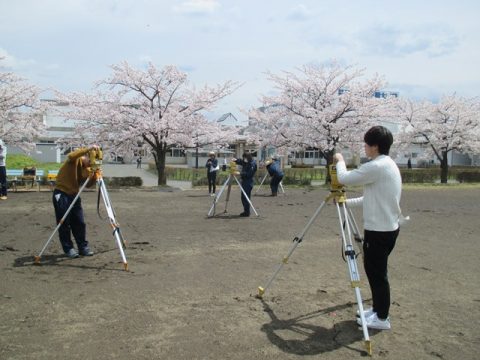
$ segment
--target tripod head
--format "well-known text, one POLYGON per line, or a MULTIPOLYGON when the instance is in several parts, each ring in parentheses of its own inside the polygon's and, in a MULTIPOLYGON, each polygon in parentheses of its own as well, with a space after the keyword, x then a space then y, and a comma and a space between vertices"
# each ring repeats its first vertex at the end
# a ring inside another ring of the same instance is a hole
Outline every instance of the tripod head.
POLYGON ((240 173, 237 170, 237 165, 235 161, 230 161, 229 166, 229 170, 231 175, 237 175, 240 173))
POLYGON ((90 171, 95 172, 98 170, 101 170, 101 167, 103 159, 103 154, 102 150, 99 148, 97 149, 93 149, 88 152, 88 156, 90 161, 90 171))
POLYGON ((331 164, 330 166, 329 164, 330 184, 330 188, 331 196, 335 197, 335 200, 339 202, 344 202, 346 201, 345 192, 345 188, 343 184, 339 183, 337 176, 336 167, 335 165, 331 164))

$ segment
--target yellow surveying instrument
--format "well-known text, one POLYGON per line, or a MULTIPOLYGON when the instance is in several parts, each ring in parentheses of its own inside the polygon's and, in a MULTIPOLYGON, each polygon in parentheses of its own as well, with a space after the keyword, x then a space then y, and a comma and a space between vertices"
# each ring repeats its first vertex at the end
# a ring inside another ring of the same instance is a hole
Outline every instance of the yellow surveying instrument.
POLYGON ((324 207, 332 199, 336 207, 340 226, 343 248, 343 255, 347 264, 351 282, 351 287, 354 288, 358 308, 358 312, 361 319, 363 333, 364 337, 365 347, 368 354, 372 356, 372 347, 368 332, 360 290, 360 277, 356 261, 357 256, 353 245, 352 238, 361 243, 363 240, 361 236, 356 222, 350 209, 346 205, 346 195, 344 186, 338 182, 335 165, 329 165, 329 172, 331 179, 330 192, 315 212, 299 235, 293 239, 293 243, 288 252, 276 269, 264 287, 258 287, 258 293, 257 297, 262 298, 273 281, 284 265, 287 264, 290 257, 296 248, 302 241, 305 235, 324 207))
POLYGON ((235 180, 244 196, 247 200, 250 205, 257 216, 259 216, 252 203, 245 192, 241 184, 237 178, 237 176, 239 173, 237 170, 237 165, 235 161, 231 161, 229 164, 229 175, 223 185, 219 193, 214 198, 213 203, 209 211, 207 217, 211 217, 215 216, 216 207, 218 202, 224 191, 226 187, 227 189, 226 201, 224 213, 227 213, 228 202, 230 198, 231 189, 233 181, 235 180))
POLYGON ((89 151, 87 155, 90 161, 90 166, 87 170, 89 174, 88 178, 81 187, 78 193, 64 215, 38 255, 34 257, 35 264, 39 265, 40 263, 42 254, 44 253, 54 236, 69 214, 74 205, 89 182, 93 180, 96 181, 99 194, 98 197, 98 202, 100 199, 101 194, 108 215, 108 219, 113 230, 113 234, 120 252, 125 271, 128 271, 128 265, 124 250, 126 247, 126 243, 121 232, 119 224, 116 220, 115 215, 102 175, 101 164, 102 166, 103 154, 101 149, 94 149, 89 151))

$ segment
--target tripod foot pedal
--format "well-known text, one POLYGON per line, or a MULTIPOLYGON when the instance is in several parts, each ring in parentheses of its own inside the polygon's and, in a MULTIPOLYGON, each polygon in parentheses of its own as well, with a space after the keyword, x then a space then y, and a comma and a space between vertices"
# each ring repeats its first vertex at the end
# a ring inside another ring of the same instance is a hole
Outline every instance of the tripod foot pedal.
POLYGON ((258 289, 258 291, 257 298, 262 299, 265 292, 265 289, 263 287, 259 286, 258 289))
POLYGON ((34 256, 34 264, 37 265, 41 265, 40 260, 40 256, 34 256))
POLYGON ((365 347, 367 352, 369 356, 372 356, 372 345, 370 340, 366 340, 365 343, 365 347))

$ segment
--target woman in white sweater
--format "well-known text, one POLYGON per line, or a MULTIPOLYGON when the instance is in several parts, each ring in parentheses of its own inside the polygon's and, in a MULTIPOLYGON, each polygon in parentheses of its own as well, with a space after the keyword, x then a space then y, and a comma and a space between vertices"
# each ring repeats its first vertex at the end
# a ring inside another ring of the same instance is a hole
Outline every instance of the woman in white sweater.
MULTIPOLYGON (((364 192, 362 197, 347 200, 348 207, 363 205, 364 231, 364 241, 363 246, 365 271, 367 275, 373 299, 373 307, 365 311, 366 327, 383 330, 387 330, 391 328, 389 317, 390 297, 390 288, 387 273, 388 257, 394 247, 399 231, 399 221, 402 216, 399 204, 401 196, 401 177, 399 169, 393 160, 388 156, 390 148, 393 142, 393 137, 390 131, 382 126, 374 126, 365 133, 364 138, 366 156, 372 160, 354 170, 348 171, 342 155, 338 153, 334 155, 338 180, 342 185, 364 185, 364 192)), ((360 318, 356 321, 361 322, 360 318)))

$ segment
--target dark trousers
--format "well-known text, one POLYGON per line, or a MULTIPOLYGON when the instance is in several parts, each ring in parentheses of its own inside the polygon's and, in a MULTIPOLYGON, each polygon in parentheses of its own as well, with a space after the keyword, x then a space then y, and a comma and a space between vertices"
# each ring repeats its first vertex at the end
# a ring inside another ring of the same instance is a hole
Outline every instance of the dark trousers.
MULTIPOLYGON (((79 250, 83 249, 89 244, 86 240, 86 225, 84 219, 83 211, 81 203, 81 198, 79 197, 70 211, 63 223, 59 228, 59 238, 64 252, 66 253, 74 247, 71 238, 72 233, 74 237, 79 250)), ((56 189, 54 189, 52 201, 54 206, 57 224, 58 224, 72 203, 76 195, 69 195, 56 189)))
POLYGON ((279 176, 275 175, 271 178, 270 186, 272 194, 276 194, 278 193, 278 189, 279 185, 283 178, 283 176, 279 176))
MULTIPOLYGON (((253 181, 242 181, 242 187, 246 194, 249 200, 251 198, 251 194, 253 187, 253 181)), ((244 211, 245 214, 249 215, 250 213, 250 204, 242 191, 241 200, 243 205, 244 211)))
POLYGON ((7 196, 7 186, 6 167, 4 166, 0 166, 0 196, 7 196))
POLYGON ((364 241, 363 246, 365 271, 368 279, 372 295, 373 303, 373 309, 377 314, 380 319, 385 319, 388 317, 390 305, 390 288, 388 278, 388 257, 395 245, 399 232, 399 228, 395 231, 387 232, 383 232, 364 230, 364 241))
POLYGON ((207 173, 208 185, 209 193, 215 193, 216 191, 216 178, 217 172, 215 171, 212 172, 208 171, 207 173))

